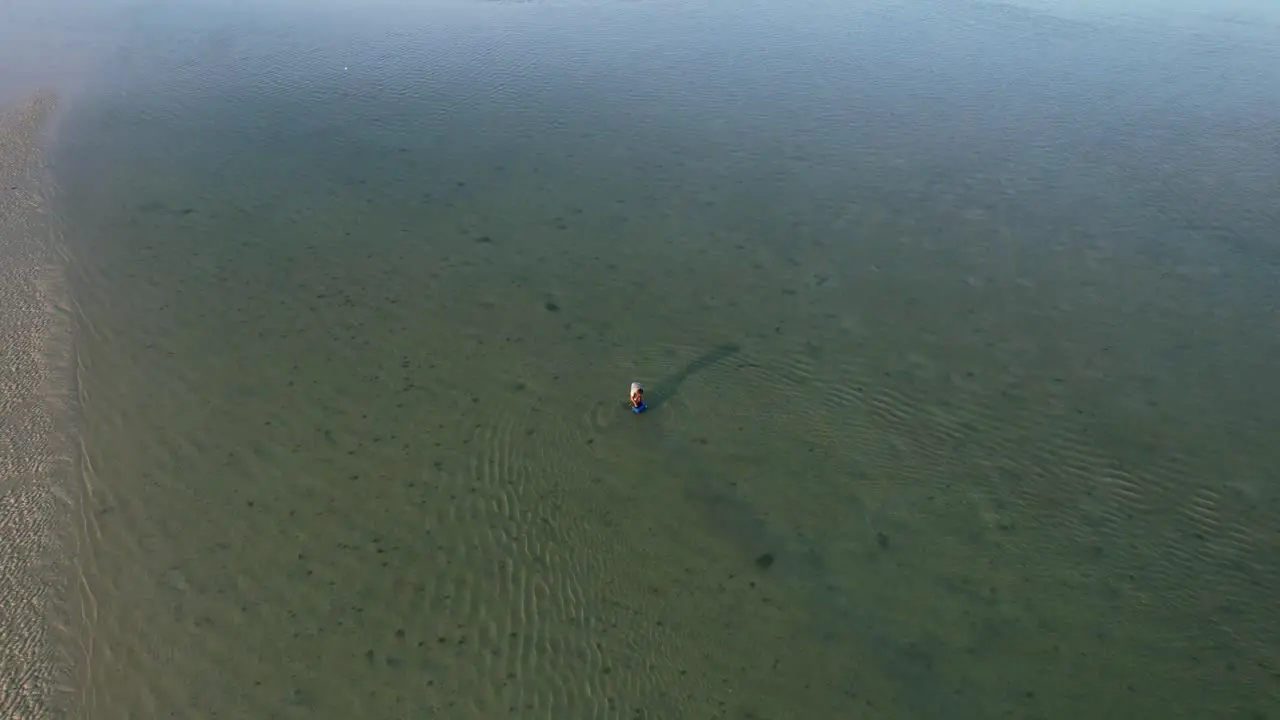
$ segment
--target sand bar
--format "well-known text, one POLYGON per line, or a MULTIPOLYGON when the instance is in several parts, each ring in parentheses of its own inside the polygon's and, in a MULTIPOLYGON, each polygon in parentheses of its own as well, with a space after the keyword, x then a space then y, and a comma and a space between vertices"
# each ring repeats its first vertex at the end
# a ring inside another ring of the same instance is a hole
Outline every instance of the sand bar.
POLYGON ((67 625, 59 618, 69 575, 62 561, 69 557, 72 463, 70 436, 71 338, 64 274, 48 201, 49 189, 43 170, 43 146, 57 104, 54 95, 37 93, 0 109, 0 578, 0 718, 52 717, 62 683, 58 670, 66 666, 60 628, 67 625))

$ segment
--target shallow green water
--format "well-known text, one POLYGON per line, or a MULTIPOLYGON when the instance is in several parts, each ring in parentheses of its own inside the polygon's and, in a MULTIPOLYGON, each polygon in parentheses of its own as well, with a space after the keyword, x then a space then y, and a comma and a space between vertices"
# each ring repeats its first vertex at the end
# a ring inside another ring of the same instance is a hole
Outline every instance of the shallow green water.
POLYGON ((1271 717, 1278 711, 1276 427, 1277 213, 1276 48, 1224 22, 1165 24, 986 3, 755 4, 438 2, 417 6, 274 3, 251 7, 131 5, 65 113, 55 166, 77 307, 87 501, 81 704, 91 717, 1224 717, 1271 717), (638 418, 624 408, 629 382, 645 381, 652 409, 638 418))

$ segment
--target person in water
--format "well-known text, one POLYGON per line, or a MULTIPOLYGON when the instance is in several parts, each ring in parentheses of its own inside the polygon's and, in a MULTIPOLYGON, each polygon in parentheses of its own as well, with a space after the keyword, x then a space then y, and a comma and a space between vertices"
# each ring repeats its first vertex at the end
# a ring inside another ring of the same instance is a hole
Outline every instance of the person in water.
POLYGON ((633 412, 639 413, 646 409, 646 406, 643 397, 643 388, 640 383, 632 383, 630 393, 630 401, 633 412))

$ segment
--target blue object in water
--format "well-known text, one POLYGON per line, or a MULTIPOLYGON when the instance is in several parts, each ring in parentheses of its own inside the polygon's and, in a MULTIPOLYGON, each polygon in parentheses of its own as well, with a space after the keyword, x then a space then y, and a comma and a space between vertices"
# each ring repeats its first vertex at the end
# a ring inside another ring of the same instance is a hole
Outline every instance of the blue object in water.
POLYGON ((638 414, 642 412, 647 409, 647 405, 643 402, 638 406, 632 406, 633 413, 638 414))

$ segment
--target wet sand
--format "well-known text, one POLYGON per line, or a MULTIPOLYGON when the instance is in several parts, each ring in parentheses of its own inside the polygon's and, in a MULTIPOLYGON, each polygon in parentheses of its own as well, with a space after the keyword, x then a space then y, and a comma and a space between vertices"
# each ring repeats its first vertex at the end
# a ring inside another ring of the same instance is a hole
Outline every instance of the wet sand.
POLYGON ((67 575, 59 562, 66 554, 72 494, 68 492, 72 455, 65 429, 69 415, 70 322, 60 299, 66 296, 46 187, 42 177, 42 144, 57 103, 54 95, 38 93, 0 111, 0 572, 4 578, 0 596, 0 718, 48 717, 58 699, 59 669, 67 664, 59 650, 67 575))

